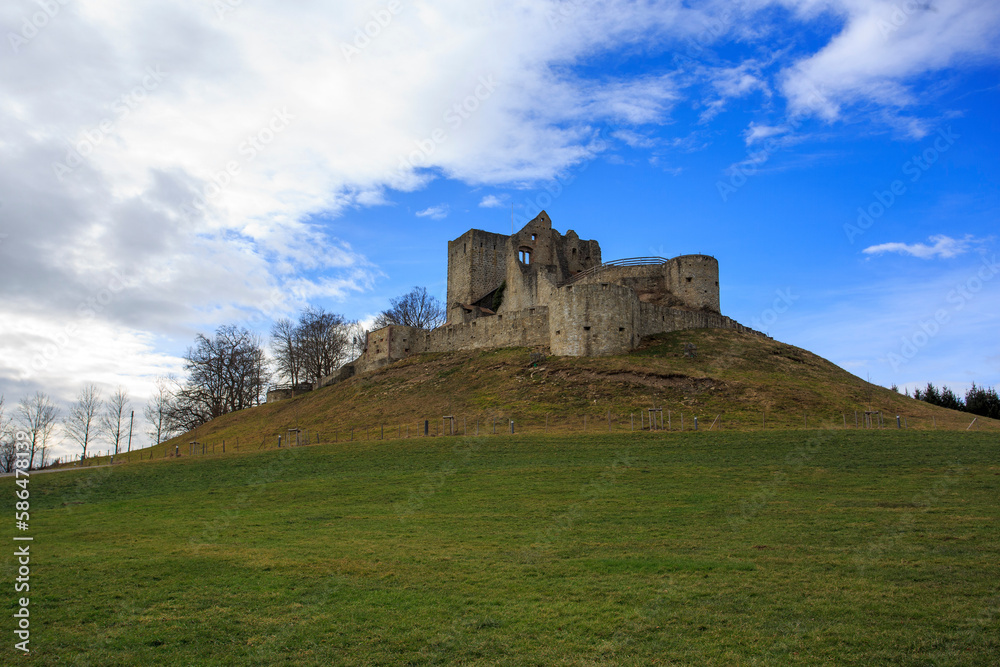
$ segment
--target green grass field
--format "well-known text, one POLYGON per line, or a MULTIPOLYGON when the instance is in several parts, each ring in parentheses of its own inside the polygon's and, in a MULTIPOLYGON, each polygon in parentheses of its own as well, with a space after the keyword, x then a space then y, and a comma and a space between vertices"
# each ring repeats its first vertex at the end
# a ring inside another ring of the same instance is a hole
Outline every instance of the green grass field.
MULTIPOLYGON (((3 664, 148 665, 508 664, 513 665, 667 664, 762 665, 812 664, 995 665, 1000 657, 1000 457, 996 434, 974 432, 801 430, 797 431, 412 439, 149 461, 107 468, 31 476, 33 553, 31 591, 32 655, 18 659, 8 614, 3 664)), ((13 516, 13 479, 0 480, 13 516)), ((6 582, 16 575, 10 547, 4 561, 6 582)))

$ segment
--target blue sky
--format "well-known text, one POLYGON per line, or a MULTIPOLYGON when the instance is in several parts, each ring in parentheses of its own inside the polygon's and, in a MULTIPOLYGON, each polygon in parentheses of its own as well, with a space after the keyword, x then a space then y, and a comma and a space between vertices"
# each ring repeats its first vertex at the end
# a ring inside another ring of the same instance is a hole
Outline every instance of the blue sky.
POLYGON ((158 375, 181 371, 180 357, 196 333, 239 321, 266 331, 271 320, 313 303, 363 321, 415 284, 445 298, 446 242, 472 227, 509 232, 512 203, 519 223, 547 209, 556 228, 600 241, 604 258, 701 252, 720 259, 723 313, 887 386, 1000 384, 998 242, 1000 6, 975 0, 930 3, 797 0, 730 2, 408 2, 338 3, 218 2, 176 6, 139 2, 70 2, 43 16, 34 2, 7 2, 0 11, 6 50, 0 60, 0 149, 0 242, 3 327, 0 331, 0 391, 9 401, 40 388, 65 404, 85 382, 127 386, 141 405, 158 375))

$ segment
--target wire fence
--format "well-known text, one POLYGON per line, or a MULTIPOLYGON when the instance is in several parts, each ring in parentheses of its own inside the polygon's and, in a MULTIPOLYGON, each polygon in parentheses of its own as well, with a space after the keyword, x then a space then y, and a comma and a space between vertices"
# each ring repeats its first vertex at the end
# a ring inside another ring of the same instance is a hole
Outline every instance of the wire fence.
POLYGON ((622 435, 700 433, 730 431, 788 431, 813 429, 838 430, 897 430, 998 431, 996 424, 971 415, 950 415, 945 418, 898 414, 882 410, 849 410, 818 412, 709 412, 666 406, 622 410, 587 411, 566 415, 490 412, 434 416, 416 420, 375 422, 363 420, 338 424, 317 424, 279 429, 253 437, 213 435, 181 443, 173 442, 121 453, 115 456, 97 456, 68 463, 75 466, 107 465, 147 460, 230 454, 321 444, 360 443, 421 438, 460 437, 559 436, 613 434, 622 435))

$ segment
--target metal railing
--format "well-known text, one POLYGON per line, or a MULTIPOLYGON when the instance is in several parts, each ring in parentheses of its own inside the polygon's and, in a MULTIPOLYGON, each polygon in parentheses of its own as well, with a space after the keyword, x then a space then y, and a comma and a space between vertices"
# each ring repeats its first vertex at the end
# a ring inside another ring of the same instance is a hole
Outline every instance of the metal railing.
POLYGON ((658 265, 666 263, 670 260, 657 256, 651 257, 636 257, 613 260, 595 266, 575 274, 559 285, 561 287, 573 283, 586 277, 591 276, 607 268, 613 267, 632 266, 658 265))

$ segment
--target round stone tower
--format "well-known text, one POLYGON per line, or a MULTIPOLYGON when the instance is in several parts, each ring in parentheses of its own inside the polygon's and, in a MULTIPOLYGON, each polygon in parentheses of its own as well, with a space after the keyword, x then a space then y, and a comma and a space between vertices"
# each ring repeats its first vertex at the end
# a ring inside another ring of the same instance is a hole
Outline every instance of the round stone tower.
POLYGON ((682 300, 687 307, 694 309, 703 309, 718 313, 720 312, 719 268, 718 262, 714 257, 697 254, 679 256, 670 260, 669 275, 671 292, 682 300))

